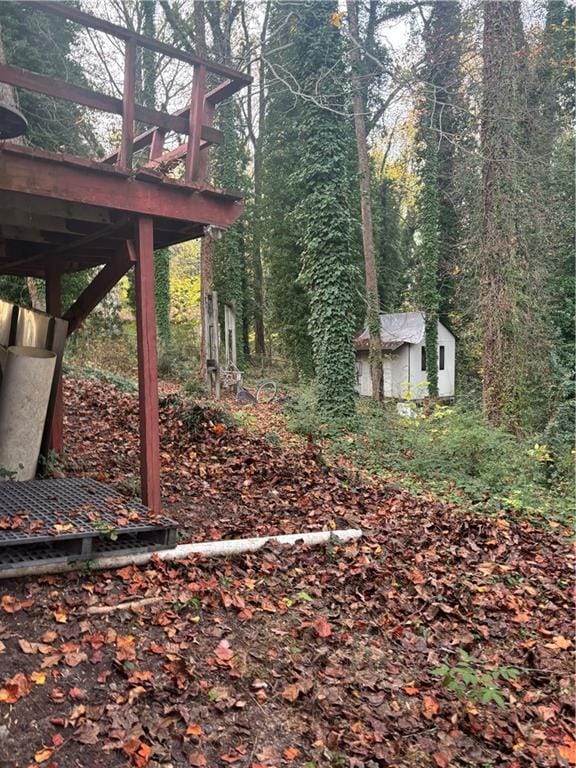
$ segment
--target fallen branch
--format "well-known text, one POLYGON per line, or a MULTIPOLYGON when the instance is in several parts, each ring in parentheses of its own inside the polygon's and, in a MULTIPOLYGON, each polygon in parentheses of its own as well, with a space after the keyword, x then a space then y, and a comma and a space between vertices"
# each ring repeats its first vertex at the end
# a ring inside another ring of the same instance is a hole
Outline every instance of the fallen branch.
POLYGON ((106 615, 121 610, 131 610, 158 603, 164 599, 163 597, 157 596, 121 603, 111 606, 92 606, 87 609, 87 614, 92 615, 106 615))

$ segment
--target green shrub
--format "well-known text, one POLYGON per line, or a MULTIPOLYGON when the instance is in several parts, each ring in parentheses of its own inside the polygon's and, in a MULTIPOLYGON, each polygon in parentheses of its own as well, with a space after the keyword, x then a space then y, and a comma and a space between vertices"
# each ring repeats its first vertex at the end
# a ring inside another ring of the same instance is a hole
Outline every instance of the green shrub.
POLYGON ((63 366, 63 373, 73 378, 80 379, 93 379, 113 386, 117 389, 123 392, 136 392, 138 389, 136 382, 121 375, 113 372, 102 370, 86 365, 83 366, 70 364, 65 362, 63 366))
POLYGON ((467 501, 494 510, 504 507, 517 511, 565 517, 573 505, 572 495, 564 484, 547 480, 543 468, 542 446, 535 447, 535 438, 523 439, 489 425, 480 411, 440 406, 427 416, 423 408, 414 406, 418 418, 412 419, 399 416, 394 404, 376 405, 372 402, 362 401, 360 409, 360 423, 353 440, 349 435, 334 439, 328 449, 331 455, 345 454, 357 465, 413 490, 428 489, 446 499, 460 503, 467 501))

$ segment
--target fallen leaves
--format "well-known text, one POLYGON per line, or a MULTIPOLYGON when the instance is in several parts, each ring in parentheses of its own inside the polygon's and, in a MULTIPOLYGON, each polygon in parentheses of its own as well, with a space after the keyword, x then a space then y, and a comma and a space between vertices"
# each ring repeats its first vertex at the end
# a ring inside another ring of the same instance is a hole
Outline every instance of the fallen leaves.
MULTIPOLYGON (((223 560, 153 561, 146 566, 12 583, 11 594, 0 597, 0 637, 6 649, 0 656, 0 708, 18 719, 20 730, 9 737, 16 765, 32 765, 37 753, 46 758, 40 767, 75 765, 225 765, 255 768, 324 765, 336 754, 352 768, 374 764, 450 768, 463 764, 562 767, 576 764, 576 746, 566 736, 572 702, 567 662, 573 651, 567 548, 561 537, 525 523, 484 517, 376 483, 364 483, 342 470, 317 465, 318 449, 281 448, 243 430, 214 428, 219 417, 200 423, 192 436, 185 423, 186 410, 174 400, 160 406, 166 501, 191 538, 223 538, 339 527, 352 522, 364 529, 364 539, 341 546, 284 549, 272 544, 260 552, 223 560), (457 664, 463 650, 468 653, 476 690, 457 673, 462 692, 449 688, 432 670, 457 664), (151 598, 159 601, 134 614, 91 615, 86 609, 151 598), (506 708, 481 700, 478 690, 489 683, 501 691, 506 708), (494 670, 509 668, 519 673, 504 680, 494 670)), ((128 481, 137 469, 137 399, 104 386, 80 382, 69 395, 71 458, 81 473, 96 465, 104 482, 128 481)), ((282 417, 270 409, 271 424, 282 417)))
POLYGON ((32 688, 30 680, 24 673, 19 672, 5 682, 3 687, 0 690, 0 701, 9 704, 13 704, 30 693, 32 688))

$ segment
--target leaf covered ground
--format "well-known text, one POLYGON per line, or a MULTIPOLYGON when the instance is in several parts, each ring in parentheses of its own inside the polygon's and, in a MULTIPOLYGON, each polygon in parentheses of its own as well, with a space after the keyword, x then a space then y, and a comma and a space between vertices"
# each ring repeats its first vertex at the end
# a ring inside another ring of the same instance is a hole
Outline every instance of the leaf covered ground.
MULTIPOLYGON (((89 768, 194 766, 376 768, 380 766, 564 766, 576 764, 576 747, 573 740, 571 553, 567 530, 540 528, 501 516, 481 517, 324 466, 314 444, 281 448, 256 434, 225 426, 217 414, 167 398, 162 405, 163 479, 167 510, 181 522, 187 540, 360 526, 365 537, 350 544, 307 549, 272 546, 249 556, 132 566, 113 572, 89 572, 3 582, 0 603, 0 767, 89 768), (156 599, 138 609, 101 614, 92 610, 146 598, 156 599)), ((129 491, 137 472, 137 403, 135 397, 97 382, 66 382, 68 459, 63 472, 86 473, 129 491)))

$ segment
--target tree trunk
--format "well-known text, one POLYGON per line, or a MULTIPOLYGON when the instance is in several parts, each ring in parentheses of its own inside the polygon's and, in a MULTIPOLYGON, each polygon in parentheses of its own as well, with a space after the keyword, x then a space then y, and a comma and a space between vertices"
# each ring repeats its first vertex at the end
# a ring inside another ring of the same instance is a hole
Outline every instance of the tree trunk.
POLYGON ((350 34, 352 68, 351 79, 353 94, 354 121, 359 168, 360 197, 367 306, 367 325, 369 333, 370 364, 372 387, 372 397, 377 401, 382 400, 382 346, 380 332, 380 312, 372 214, 370 174, 370 167, 367 144, 365 120, 365 106, 360 78, 360 51, 358 45, 359 33, 357 0, 347 0, 348 21, 350 34))
POLYGON ((519 22, 519 2, 484 2, 483 65, 483 99, 481 121, 481 146, 483 159, 482 180, 482 240, 480 264, 480 319, 482 331, 482 389, 484 410, 491 423, 498 425, 504 421, 513 422, 518 414, 514 415, 516 394, 522 378, 521 368, 516 369, 518 336, 521 331, 519 322, 516 289, 518 270, 522 268, 518 258, 517 205, 518 144, 520 115, 518 109, 519 75, 516 51, 518 35, 514 31, 519 22))
MULTIPOLYGON (((207 367, 207 356, 208 352, 206 342, 207 333, 206 320, 206 312, 207 300, 213 289, 214 241, 209 234, 201 238, 200 261, 200 290, 201 322, 200 377, 207 387, 210 386, 210 379, 207 367)), ((198 53, 201 57, 206 55, 206 34, 204 4, 203 0, 194 0, 194 31, 198 53)), ((207 164, 205 177, 209 178, 211 172, 207 164)))
POLYGON ((258 133, 255 139, 254 148, 254 205, 255 211, 254 222, 253 245, 254 293, 254 318, 255 340, 255 354, 264 358, 266 350, 265 345, 264 310, 264 289, 262 259, 262 207, 263 203, 262 192, 262 163, 266 101, 264 84, 265 80, 265 45, 266 41, 270 8, 270 0, 267 1, 260 37, 261 55, 259 65, 258 127, 258 133))

